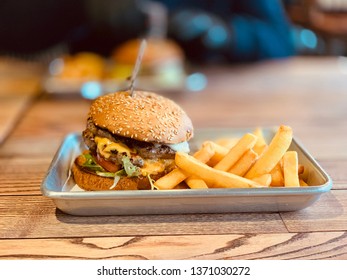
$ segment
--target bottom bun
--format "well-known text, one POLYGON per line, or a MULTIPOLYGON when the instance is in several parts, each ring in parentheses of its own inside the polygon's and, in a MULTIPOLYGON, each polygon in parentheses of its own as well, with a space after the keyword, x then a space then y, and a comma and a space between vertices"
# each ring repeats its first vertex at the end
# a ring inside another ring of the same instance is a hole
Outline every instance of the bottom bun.
MULTIPOLYGON (((113 178, 102 177, 85 171, 76 164, 73 164, 72 169, 72 173, 76 184, 81 188, 88 191, 114 190, 146 190, 151 189, 151 185, 147 177, 143 176, 137 177, 122 177, 114 188, 110 189, 114 182, 113 178)), ((151 175, 152 180, 156 180, 165 175, 165 172, 161 173, 162 174, 151 175)))

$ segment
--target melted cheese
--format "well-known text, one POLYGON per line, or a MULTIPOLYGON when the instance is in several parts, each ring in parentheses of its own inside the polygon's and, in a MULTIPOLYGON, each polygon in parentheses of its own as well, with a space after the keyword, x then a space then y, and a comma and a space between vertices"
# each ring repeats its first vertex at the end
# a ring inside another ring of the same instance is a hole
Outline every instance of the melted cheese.
MULTIPOLYGON (((119 153, 126 153, 130 158, 130 153, 134 153, 135 151, 131 149, 123 143, 117 143, 113 142, 107 138, 95 137, 95 141, 97 145, 97 150, 104 158, 108 159, 111 155, 113 150, 119 153)), ((157 174, 163 172, 166 168, 174 163, 174 160, 167 159, 165 160, 144 160, 144 165, 141 169, 141 175, 145 176, 153 174, 157 174)))
POLYGON ((95 136, 95 141, 97 145, 98 152, 105 158, 107 159, 111 156, 111 152, 114 151, 118 151, 118 153, 126 153, 130 158, 130 153, 133 153, 134 151, 122 143, 117 143, 113 142, 106 138, 96 137, 95 136))
POLYGON ((164 171, 167 167, 173 164, 174 160, 146 160, 144 161, 144 165, 141 169, 141 172, 143 176, 145 176, 153 174, 157 174, 164 171))

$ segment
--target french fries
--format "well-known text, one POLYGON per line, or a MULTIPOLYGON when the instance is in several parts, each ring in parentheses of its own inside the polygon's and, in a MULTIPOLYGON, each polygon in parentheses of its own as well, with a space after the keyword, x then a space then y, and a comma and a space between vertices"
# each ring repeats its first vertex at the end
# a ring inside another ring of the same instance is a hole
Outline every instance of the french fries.
POLYGON ((259 155, 261 155, 267 147, 267 144, 264 138, 263 132, 261 128, 257 127, 254 131, 253 133, 256 137, 257 135, 257 140, 253 148, 254 152, 258 154, 259 155))
POLYGON ((154 184, 158 189, 163 190, 173 189, 174 187, 185 180, 188 176, 183 170, 179 169, 175 169, 173 170, 156 181, 154 184))
POLYGON ((284 186, 287 187, 291 186, 292 187, 300 187, 299 177, 298 172, 298 159, 297 152, 295 151, 288 151, 284 154, 283 159, 284 180, 284 186))
POLYGON ((239 139, 234 137, 230 137, 228 138, 220 138, 215 140, 214 143, 218 144, 219 145, 228 149, 229 151, 239 140, 239 139))
POLYGON ((255 162, 257 159, 258 155, 251 149, 249 149, 249 150, 245 152, 241 158, 227 171, 229 172, 239 176, 244 176, 246 173, 255 162))
POLYGON ((299 180, 300 186, 308 186, 308 184, 302 179, 299 180))
POLYGON ((251 133, 247 133, 237 140, 233 138, 230 142, 226 139, 215 141, 205 141, 197 152, 193 156, 181 152, 177 152, 175 158, 176 168, 155 182, 154 185, 161 190, 167 190, 172 189, 184 181, 187 186, 191 189, 226 188, 248 188, 271 187, 295 187, 308 186, 307 181, 307 171, 303 165, 298 163, 298 156, 296 151, 289 151, 288 149, 292 141, 292 129, 286 125, 281 125, 268 145, 266 142, 262 130, 258 128, 251 133))
POLYGON ((272 179, 271 174, 264 174, 258 177, 254 178, 253 177, 253 181, 257 182, 259 184, 264 187, 268 187, 270 184, 272 179))
POLYGON ((284 186, 284 180, 282 167, 280 163, 277 163, 270 173, 272 178, 271 184, 269 185, 274 186, 284 186))
MULTIPOLYGON (((156 181, 154 184, 158 189, 163 190, 173 189, 174 187, 186 179, 188 176, 184 171, 178 168, 173 170, 156 181)), ((204 163, 205 163, 211 159, 211 158, 215 153, 213 147, 210 143, 206 143, 201 149, 194 154, 194 157, 198 160, 204 163)))
POLYGON ((240 158, 246 151, 252 148, 255 144, 257 140, 256 136, 250 133, 246 133, 235 145, 235 146, 231 148, 226 156, 219 162, 213 167, 218 170, 225 171, 229 170, 240 158))
POLYGON ((224 158, 229 151, 229 149, 218 144, 212 141, 207 141, 202 144, 202 147, 208 145, 214 150, 214 154, 208 162, 207 164, 210 166, 214 166, 215 165, 224 158))
POLYGON ((272 170, 281 159, 289 147, 291 143, 292 139, 292 129, 287 126, 281 125, 272 140, 268 147, 251 168, 245 175, 246 178, 251 179, 271 172, 272 170))
POLYGON ((200 161, 204 163, 208 162, 215 154, 215 146, 212 145, 212 143, 205 143, 200 150, 197 151, 194 155, 195 158, 200 161))
POLYGON ((185 153, 177 152, 175 157, 175 161, 178 167, 184 170, 192 175, 199 174, 199 177, 205 181, 209 187, 214 188, 240 188, 259 187, 259 185, 253 181, 230 173, 215 169, 201 162, 195 158, 185 153))
POLYGON ((208 187, 204 180, 203 180, 196 176, 189 176, 185 181, 191 190, 192 189, 207 189, 208 187))

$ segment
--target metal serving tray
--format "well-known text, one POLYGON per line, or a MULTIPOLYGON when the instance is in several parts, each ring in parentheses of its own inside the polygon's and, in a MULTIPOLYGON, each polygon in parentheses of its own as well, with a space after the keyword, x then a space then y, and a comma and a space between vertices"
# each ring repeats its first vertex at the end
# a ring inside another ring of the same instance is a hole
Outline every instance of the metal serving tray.
MULTIPOLYGON (((290 149, 298 152, 299 162, 305 166, 309 187, 247 188, 213 189, 186 189, 164 190, 118 191, 97 191, 93 192, 81 191, 75 191, 75 185, 70 173, 71 164, 75 157, 85 148, 79 132, 67 135, 56 154, 42 183, 41 188, 43 195, 52 198, 58 208, 65 213, 82 216, 103 215, 129 215, 162 214, 207 213, 254 212, 264 212, 295 211, 308 207, 318 199, 320 195, 330 190, 332 186, 332 181, 329 176, 307 151, 299 144, 297 140, 293 139, 290 149)), ((191 148, 197 148, 205 140, 211 140, 223 137, 239 137, 253 129, 229 129, 201 129, 196 131, 194 139, 191 144, 191 148)), ((263 129, 265 138, 271 139, 275 133, 275 129, 263 129)))

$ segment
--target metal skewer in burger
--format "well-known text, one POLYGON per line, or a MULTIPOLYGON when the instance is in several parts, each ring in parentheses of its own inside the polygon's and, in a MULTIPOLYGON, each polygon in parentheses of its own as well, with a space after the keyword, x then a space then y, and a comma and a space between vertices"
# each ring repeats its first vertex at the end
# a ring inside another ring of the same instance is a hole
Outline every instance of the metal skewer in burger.
MULTIPOLYGON (((112 93, 97 98, 91 105, 86 128, 83 132, 83 139, 89 149, 76 158, 72 167, 72 172, 74 179, 78 186, 86 190, 128 190, 149 189, 153 188, 152 181, 158 179, 175 168, 174 156, 177 151, 189 152, 188 140, 193 136, 193 127, 191 121, 182 108, 171 100, 151 92, 133 90, 133 86, 139 66, 134 68, 129 90, 112 93)), ((139 53, 139 59, 136 64, 140 63, 144 48, 143 46, 139 53)))

